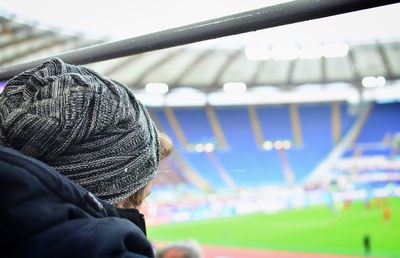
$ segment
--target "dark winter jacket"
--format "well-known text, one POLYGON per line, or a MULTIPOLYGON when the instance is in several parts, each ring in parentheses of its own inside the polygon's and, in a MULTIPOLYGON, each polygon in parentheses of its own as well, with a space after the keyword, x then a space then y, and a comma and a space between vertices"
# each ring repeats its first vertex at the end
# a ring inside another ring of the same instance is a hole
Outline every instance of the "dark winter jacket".
POLYGON ((89 192, 60 174, 50 167, 40 161, 27 157, 16 151, 5 147, 0 147, 0 220, 1 224, 0 233, 0 257, 7 257, 154 257, 152 247, 142 230, 144 230, 144 220, 136 210, 128 211, 123 216, 129 218, 140 225, 136 225, 130 221, 122 218, 114 206, 98 199, 89 192))

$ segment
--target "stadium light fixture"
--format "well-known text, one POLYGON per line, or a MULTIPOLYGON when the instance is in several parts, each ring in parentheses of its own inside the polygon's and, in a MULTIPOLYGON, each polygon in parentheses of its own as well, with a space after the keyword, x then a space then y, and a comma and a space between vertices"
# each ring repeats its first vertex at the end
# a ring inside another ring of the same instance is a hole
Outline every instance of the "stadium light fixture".
POLYGON ((283 148, 286 150, 290 149, 292 146, 291 142, 288 140, 284 140, 283 143, 283 148))
POLYGON ((349 51, 349 45, 345 43, 328 43, 323 45, 323 56, 326 57, 330 58, 335 57, 346 57, 349 51))
POLYGON ((227 93, 242 93, 246 91, 247 87, 245 83, 241 82, 228 82, 223 85, 223 90, 227 93))
POLYGON ((148 83, 145 87, 146 92, 150 94, 164 94, 168 92, 168 88, 169 88, 167 84, 163 83, 148 83))
POLYGON ((383 76, 380 76, 376 77, 376 83, 377 87, 382 87, 386 84, 386 80, 383 76))
POLYGON ((204 93, 198 90, 193 88, 184 87, 180 87, 172 90, 166 95, 165 96, 165 104, 169 106, 202 106, 206 105, 207 101, 207 95, 204 93))
POLYGON ((278 140, 274 142, 274 147, 276 150, 280 150, 283 149, 284 146, 282 141, 278 140))
POLYGON ((247 59, 252 60, 267 60, 271 59, 272 55, 270 49, 269 51, 268 47, 258 46, 247 46, 244 51, 247 58, 247 59))
POLYGON ((317 59, 322 57, 323 53, 323 49, 322 45, 318 44, 311 44, 313 45, 309 45, 305 46, 299 50, 299 57, 305 59, 317 59))
POLYGON ((373 76, 367 76, 362 79, 362 85, 366 88, 382 87, 385 85, 386 81, 386 79, 382 76, 375 77, 373 76))
POLYGON ((367 76, 362 79, 362 85, 366 88, 372 88, 376 86, 376 78, 373 76, 367 76))
POLYGON ((212 143, 207 143, 205 144, 204 145, 204 151, 207 152, 213 152, 215 147, 214 148, 214 144, 212 143))
POLYGON ((264 141, 262 146, 263 148, 264 149, 268 151, 273 149, 273 143, 270 141, 264 141))
POLYGON ((197 143, 194 147, 195 151, 200 153, 201 152, 205 151, 204 150, 204 145, 200 143, 198 145, 197 143))
POLYGON ((135 95, 143 104, 147 106, 151 106, 155 107, 158 106, 162 106, 165 102, 165 96, 167 95, 159 94, 150 94, 148 93, 144 90, 137 90, 136 92, 135 90, 135 95))
POLYGON ((297 46, 295 45, 274 45, 276 46, 272 47, 272 57, 276 60, 292 60, 296 59, 299 55, 299 50, 297 46))

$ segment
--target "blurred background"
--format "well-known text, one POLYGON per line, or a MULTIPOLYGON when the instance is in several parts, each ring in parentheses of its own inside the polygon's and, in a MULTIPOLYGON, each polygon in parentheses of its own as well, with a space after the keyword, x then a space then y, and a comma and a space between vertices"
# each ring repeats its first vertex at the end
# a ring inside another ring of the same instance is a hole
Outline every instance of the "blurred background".
MULTIPOLYGON (((148 108, 159 130, 168 133, 176 147, 171 156, 162 162, 145 209, 149 237, 156 249, 174 241, 193 239, 201 244, 205 257, 336 257, 359 256, 400 257, 400 102, 400 34, 396 24, 400 24, 400 4, 377 8, 176 47, 86 65, 98 72, 126 84, 148 108)), ((2 0, 0 4, 0 68, 91 45, 140 35, 289 1, 248 0, 244 1, 107 1, 22 1, 2 0)), ((0 85, 0 92, 5 84, 4 80, 0 85)))

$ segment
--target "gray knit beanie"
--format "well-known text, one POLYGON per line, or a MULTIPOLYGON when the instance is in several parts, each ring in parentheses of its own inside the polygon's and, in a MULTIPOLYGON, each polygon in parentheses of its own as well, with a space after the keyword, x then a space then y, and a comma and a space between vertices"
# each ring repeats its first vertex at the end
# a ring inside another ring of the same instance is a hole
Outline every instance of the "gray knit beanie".
POLYGON ((57 58, 52 59, 33 69, 25 72, 9 80, 0 98, 0 145, 13 148, 27 155, 38 159, 48 164, 67 177, 103 199, 115 203, 133 194, 149 182, 155 175, 160 159, 160 146, 157 130, 146 109, 127 87, 118 82, 108 79, 85 67, 70 65, 57 58))

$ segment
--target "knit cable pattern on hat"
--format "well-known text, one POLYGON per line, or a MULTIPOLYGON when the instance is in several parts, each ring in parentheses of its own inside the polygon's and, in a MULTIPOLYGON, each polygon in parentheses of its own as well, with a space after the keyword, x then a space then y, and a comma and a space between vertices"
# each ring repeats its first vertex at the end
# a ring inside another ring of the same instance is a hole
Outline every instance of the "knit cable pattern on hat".
POLYGON ((106 78, 87 68, 66 64, 62 60, 55 58, 17 76, 8 81, 0 98, 0 145, 13 148, 27 155, 38 159, 50 165, 73 181, 81 185, 99 197, 114 203, 134 193, 149 182, 155 176, 160 158, 160 148, 157 130, 146 109, 127 87, 116 81, 106 78))

